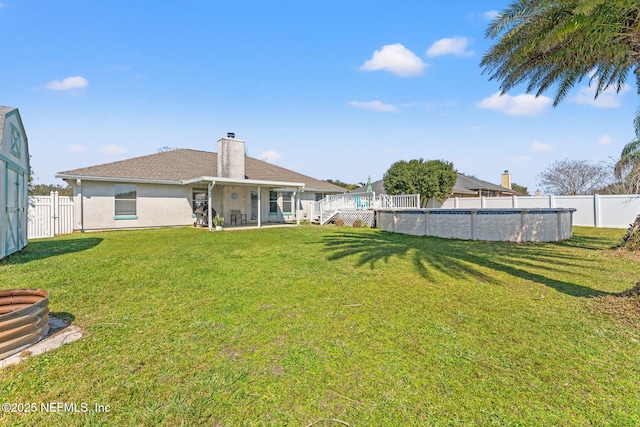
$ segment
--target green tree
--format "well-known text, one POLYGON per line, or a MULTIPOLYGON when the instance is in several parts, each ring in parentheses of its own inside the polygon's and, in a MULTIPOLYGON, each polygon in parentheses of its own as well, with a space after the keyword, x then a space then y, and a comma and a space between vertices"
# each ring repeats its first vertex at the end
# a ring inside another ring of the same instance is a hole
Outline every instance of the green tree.
POLYGON ((512 190, 516 191, 518 194, 526 196, 530 196, 529 191, 527 187, 519 185, 515 183, 512 183, 512 190))
MULTIPOLYGON (((636 77, 636 85, 640 91, 640 32, 640 3, 636 0, 520 0, 513 3, 492 22, 485 33, 488 38, 500 40, 483 55, 481 63, 484 73, 490 74, 490 80, 498 80, 503 94, 525 82, 527 92, 534 92, 538 96, 555 85, 554 106, 558 105, 565 97, 570 89, 587 77, 590 83, 595 85, 597 97, 610 86, 619 91, 624 87, 629 71, 633 70, 636 77)), ((640 122, 636 115, 636 125, 640 122)))
POLYGON ((420 194, 423 207, 426 201, 432 198, 442 202, 451 195, 457 178, 457 173, 452 163, 441 160, 433 160, 425 161, 421 158, 408 161, 401 161, 395 162, 383 176, 383 181, 387 192, 392 195, 405 194, 420 194))
POLYGON ((628 144, 623 148, 620 158, 614 166, 614 175, 617 180, 616 187, 617 192, 625 194, 640 194, 640 139, 636 139, 628 144))
MULTIPOLYGON (((588 78, 589 84, 595 85, 595 98, 611 87, 620 91, 626 83, 629 73, 633 70, 638 96, 640 92, 640 2, 636 0, 518 0, 513 2, 487 27, 486 36, 497 41, 482 57, 481 66, 490 79, 499 81, 502 94, 524 83, 528 93, 534 92, 537 96, 555 86, 554 106, 558 105, 575 85, 588 78)), ((640 140, 640 108, 634 119, 636 140, 640 140)), ((640 226, 633 233, 640 233, 640 226)))
POLYGON ((59 184, 39 184, 32 186, 29 190, 29 195, 40 196, 49 196, 51 192, 57 191, 60 196, 73 196, 73 191, 72 187, 67 185, 66 187, 59 184))
POLYGON ((342 187, 348 190, 352 190, 357 188, 361 186, 362 185, 354 184, 349 184, 342 181, 338 180, 327 179, 326 182, 342 187))

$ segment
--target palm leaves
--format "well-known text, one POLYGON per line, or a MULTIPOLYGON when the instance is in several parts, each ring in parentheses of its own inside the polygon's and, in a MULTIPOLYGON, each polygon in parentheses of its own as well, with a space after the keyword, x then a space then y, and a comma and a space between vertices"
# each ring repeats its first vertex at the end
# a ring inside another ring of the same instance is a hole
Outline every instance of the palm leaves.
MULTIPOLYGON (((558 105, 575 85, 588 78, 590 85, 594 85, 596 98, 610 87, 619 91, 625 86, 629 73, 633 70, 638 95, 640 95, 640 0, 516 0, 491 23, 486 32, 486 37, 499 40, 483 56, 481 66, 490 79, 499 81, 502 94, 524 83, 528 92, 535 92, 536 96, 555 87, 554 106, 558 105)), ((615 165, 615 176, 622 181, 624 177, 640 177, 640 108, 634 119, 636 139, 625 146, 620 159, 615 165)))
POLYGON ((618 161, 615 165, 614 170, 615 177, 620 180, 633 179, 640 176, 640 139, 635 139, 623 148, 620 159, 618 161))
POLYGON ((609 87, 619 90, 623 88, 630 70, 640 63, 640 39, 638 22, 640 7, 637 0, 520 0, 514 2, 491 23, 486 32, 488 38, 499 38, 498 42, 487 51, 480 62, 484 72, 489 74, 491 80, 498 80, 503 94, 519 84, 527 84, 527 92, 535 92, 537 96, 555 86, 554 106, 558 105, 566 96, 570 89, 587 77, 596 88, 596 97, 609 87))

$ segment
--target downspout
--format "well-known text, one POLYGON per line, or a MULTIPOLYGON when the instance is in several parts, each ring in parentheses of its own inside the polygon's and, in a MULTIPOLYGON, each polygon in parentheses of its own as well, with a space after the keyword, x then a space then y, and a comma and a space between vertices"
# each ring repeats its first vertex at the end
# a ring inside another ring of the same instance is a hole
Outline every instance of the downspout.
POLYGON ((77 179, 76 183, 78 188, 78 195, 77 195, 80 201, 80 206, 79 211, 80 209, 79 221, 78 225, 79 225, 80 232, 84 232, 83 210, 83 202, 82 185, 82 181, 81 179, 77 179))

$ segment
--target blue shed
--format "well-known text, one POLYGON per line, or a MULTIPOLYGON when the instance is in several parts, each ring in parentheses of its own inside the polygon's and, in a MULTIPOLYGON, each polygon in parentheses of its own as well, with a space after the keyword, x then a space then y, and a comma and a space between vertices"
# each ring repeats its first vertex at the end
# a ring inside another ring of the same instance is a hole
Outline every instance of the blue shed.
POLYGON ((4 106, 0 106, 0 259, 22 249, 27 245, 28 203, 28 182, 30 170, 30 163, 27 138, 18 109, 4 106))

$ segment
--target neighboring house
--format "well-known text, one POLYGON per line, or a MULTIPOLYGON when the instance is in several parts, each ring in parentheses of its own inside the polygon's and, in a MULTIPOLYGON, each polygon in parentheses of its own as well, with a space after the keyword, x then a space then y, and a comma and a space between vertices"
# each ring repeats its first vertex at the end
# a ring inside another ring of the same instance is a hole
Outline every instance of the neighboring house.
MULTIPOLYGON (((491 197, 503 197, 517 195, 519 194, 510 188, 511 184, 511 176, 506 171, 502 176, 502 185, 498 185, 472 177, 457 173, 457 177, 451 197, 478 197, 482 196, 491 197)), ((379 180, 371 183, 371 190, 377 194, 386 194, 383 180, 379 180)), ((351 191, 353 193, 367 192, 367 186, 363 186, 351 191)))
POLYGON ((4 106, 0 106, 0 259, 25 247, 28 242, 27 234, 28 210, 28 188, 30 169, 30 163, 27 138, 18 109, 4 106))
POLYGON ((501 185, 498 185, 459 173, 453 189, 453 194, 449 197, 478 197, 482 196, 489 197, 510 197, 518 194, 517 192, 511 189, 511 175, 506 171, 501 178, 501 185))
POLYGON ((245 155, 245 142, 235 138, 235 134, 229 133, 226 138, 218 139, 218 153, 185 149, 178 149, 116 162, 61 172, 56 175, 73 187, 77 222, 76 230, 91 230, 189 225, 196 221, 196 210, 206 205, 204 212, 208 219, 215 212, 225 218, 225 224, 229 225, 234 212, 237 217, 236 225, 240 225, 245 217, 248 224, 261 225, 268 222, 283 223, 289 221, 299 221, 306 217, 309 205, 329 194, 344 193, 343 188, 245 155))

